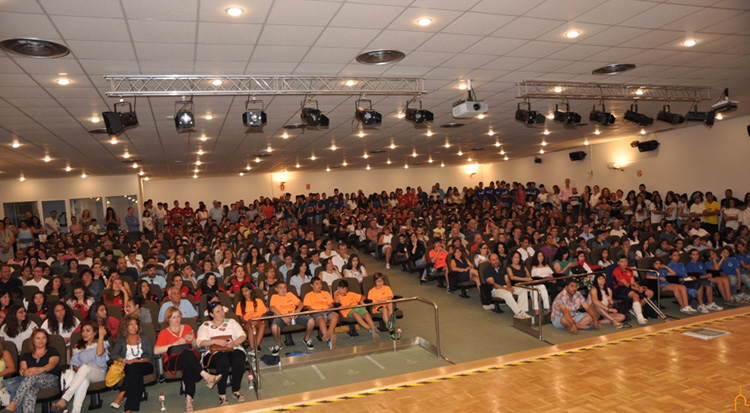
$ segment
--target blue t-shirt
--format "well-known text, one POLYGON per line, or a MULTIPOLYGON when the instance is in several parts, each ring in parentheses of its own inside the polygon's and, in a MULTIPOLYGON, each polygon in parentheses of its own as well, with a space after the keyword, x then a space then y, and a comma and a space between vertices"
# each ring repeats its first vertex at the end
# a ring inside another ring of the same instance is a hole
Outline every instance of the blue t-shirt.
POLYGON ((658 272, 658 276, 660 285, 666 285, 670 283, 666 280, 666 277, 669 273, 668 269, 663 267, 662 267, 657 270, 658 272))
POLYGON ((727 275, 732 275, 736 276, 738 267, 741 274, 745 273, 743 268, 741 267, 738 259, 730 256, 725 259, 722 263, 720 267, 721 272, 727 275))
POLYGON ((474 192, 475 196, 479 201, 483 201, 485 197, 485 189, 483 188, 476 188, 474 192))
POLYGON ((668 267, 672 269, 676 274, 677 275, 683 278, 687 277, 687 271, 686 265, 680 262, 675 263, 674 261, 670 261, 668 265, 668 267))
POLYGON ((746 253, 748 252, 741 254, 737 254, 737 259, 742 263, 746 265, 750 265, 750 253, 746 253))
POLYGON ((706 274, 706 267, 704 263, 699 261, 700 262, 696 262, 690 261, 686 266, 687 272, 690 273, 695 273, 706 274))

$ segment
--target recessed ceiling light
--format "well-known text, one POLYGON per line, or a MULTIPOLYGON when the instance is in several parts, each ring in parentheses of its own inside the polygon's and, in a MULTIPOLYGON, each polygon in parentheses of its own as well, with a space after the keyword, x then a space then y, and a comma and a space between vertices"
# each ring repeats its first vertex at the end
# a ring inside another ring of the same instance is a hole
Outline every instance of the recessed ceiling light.
POLYGON ((139 175, 141 176, 145 175, 145 172, 141 170, 140 172, 139 170, 139 175))
POLYGON ((132 166, 133 169, 137 169, 138 167, 138 163, 133 163, 132 166))
POLYGON ((71 82, 69 79, 65 78, 59 78, 61 79, 57 79, 56 82, 58 85, 65 86, 70 84, 71 82))
POLYGON ((100 122, 100 118, 98 116, 94 116, 91 118, 91 122, 93 123, 97 123, 100 122))
POLYGON ((494 136, 495 132, 492 130, 491 129, 488 133, 489 136, 494 136))
POLYGON ((446 141, 445 145, 443 146, 446 148, 450 148, 450 143, 446 141))
POLYGON ((355 85, 356 85, 357 82, 353 80, 347 80, 345 83, 346 86, 351 87, 355 85))
POLYGON ((252 170, 251 169, 251 166, 248 164, 245 169, 248 171, 252 170))
POLYGON ((337 148, 335 144, 332 144, 330 149, 333 151, 335 151, 337 148))
POLYGON ((115 145, 118 143, 118 139, 117 138, 113 136, 110 140, 110 144, 115 145))
POLYGON ((206 114, 204 118, 207 120, 212 120, 214 118, 213 115, 208 114, 207 116, 206 114))
POLYGON ((715 117, 716 120, 723 120, 723 115, 721 113, 717 113, 715 117))
POLYGON ((397 114, 397 118, 400 119, 401 119, 405 118, 405 114, 402 112, 401 112, 397 114))
POLYGON ((200 140, 200 141, 204 142, 208 140, 208 138, 204 135, 199 138, 200 140))
POLYGON ((445 167, 444 161, 443 163, 442 161, 440 166, 442 167, 445 167))
POLYGON ((596 135, 600 135, 601 132, 597 129, 598 130, 595 130, 594 134, 596 135))
POLYGON ((415 159, 418 155, 415 150, 414 152, 413 150, 412 157, 415 157, 415 159))
POLYGON ((201 149, 198 149, 200 150, 196 153, 199 155, 203 155, 204 153, 205 152, 201 149))
POLYGON ((587 138, 584 142, 584 145, 588 146, 590 144, 587 138))
POLYGON ((288 139, 289 135, 285 132, 282 136, 283 139, 288 139))
POLYGON ((540 149, 539 153, 542 154, 544 154, 544 149, 540 149))
POLYGON ((476 116, 478 117, 476 118, 481 119, 483 119, 487 116, 484 114, 480 114, 476 116))
POLYGON ((195 173, 198 173, 199 172, 199 168, 196 167, 194 170, 195 173))
POLYGON ((68 164, 65 169, 66 172, 70 172, 72 169, 68 164))
POLYGON ((501 145, 499 141, 496 141, 495 144, 496 147, 500 147, 501 145))
POLYGON ((223 84, 223 81, 219 79, 215 79, 210 83, 215 86, 219 86, 223 84))
POLYGON ((20 147, 20 143, 18 141, 14 141, 11 146, 15 149, 15 148, 19 148, 20 147))
POLYGON ((505 155, 505 152, 502 148, 500 152, 499 151, 500 155, 505 155))
POLYGON ((326 170, 326 172, 330 172, 331 171, 330 167, 327 167, 326 170))
POLYGON ((368 153, 366 151, 363 156, 364 159, 368 159, 369 157, 368 153))
POLYGON ((371 168, 369 164, 366 166, 366 170, 369 170, 367 171, 371 170, 371 168))
POLYGON ((299 169, 301 166, 299 163, 296 163, 295 168, 299 169))
POLYGON ((425 27, 431 24, 432 23, 432 19, 428 18, 424 17, 426 18, 421 18, 417 20, 417 24, 420 26, 425 27))
POLYGON ((86 171, 82 172, 81 178, 83 179, 87 178, 87 176, 85 172, 86 171))
POLYGON ((197 173, 196 175, 195 173, 193 176, 194 179, 197 179, 198 177, 197 173))
POLYGON ((640 132, 641 135, 645 135, 646 133, 645 129, 641 129, 640 132))
POLYGON ((48 155, 47 154, 44 158, 44 162, 50 162, 51 160, 50 156, 48 155))
POLYGON ((391 158, 388 158, 386 163, 389 165, 392 163, 390 159, 391 158))
POLYGON ((548 114, 547 117, 547 119, 552 120, 554 119, 554 114, 548 114))
POLYGON ((258 157, 256 157, 255 160, 256 163, 260 163, 261 161, 262 160, 258 157))
POLYGON ((397 146, 393 143, 391 143, 389 147, 391 149, 395 149, 396 147, 397 146))
POLYGON ((145 177, 144 179, 145 181, 149 181, 150 178, 149 177, 145 177))
POLYGON ((685 41, 682 44, 687 47, 692 47, 696 45, 697 43, 697 41, 693 39, 689 39, 685 41))
MULTIPOLYGON (((199 166, 203 163, 199 160, 198 160, 194 163, 199 166)), ((256 157, 257 161, 259 161, 258 157, 257 159, 256 157)))
POLYGON ((427 131, 426 136, 430 137, 434 135, 433 134, 431 131, 427 131))
POLYGON ((244 172, 239 172, 239 176, 244 176, 244 172))
POLYGON ((428 159, 428 163, 433 163, 433 159, 431 157, 428 159))
POLYGON ((562 88, 558 86, 554 88, 554 92, 556 93, 560 93, 562 92, 562 88))
POLYGON ((346 167, 347 165, 348 167, 348 163, 344 160, 342 164, 342 166, 346 167))
POLYGON ((410 168, 409 167, 408 164, 405 164, 404 167, 406 169, 410 168))
POLYGON ((315 155, 313 153, 310 159, 313 161, 315 161, 317 159, 315 155))
POLYGON ((635 92, 636 95, 640 95, 639 96, 644 94, 644 91, 641 89, 637 89, 635 92))
POLYGON ((365 136, 364 132, 361 132, 357 135, 361 138, 363 138, 365 136))
POLYGON ((565 36, 572 39, 577 37, 580 35, 580 31, 572 30, 565 33, 565 36))
POLYGON ((226 13, 231 16, 233 17, 237 17, 243 14, 244 12, 245 11, 241 8, 237 7, 231 7, 227 9, 226 8, 226 13))
POLYGON ((458 156, 462 156, 463 154, 463 153, 460 149, 458 152, 458 156))
POLYGON ((466 90, 467 88, 467 84, 465 83, 461 83, 457 86, 458 88, 458 89, 462 90, 466 90))
POLYGON ((272 151, 272 146, 271 148, 270 144, 266 150, 266 152, 271 153, 272 151))
POLYGON ((467 162, 472 162, 472 158, 470 157, 468 157, 467 160, 467 162))
POLYGON ((504 158, 505 161, 509 160, 509 157, 506 155, 504 158))
POLYGON ((549 130, 545 130, 544 133, 544 135, 549 135, 550 134, 549 130))
POLYGON ((24 180, 25 182, 25 178, 22 174, 19 179, 19 181, 23 182, 24 180))
POLYGON ((547 143, 544 139, 541 144, 543 146, 547 146, 547 143))

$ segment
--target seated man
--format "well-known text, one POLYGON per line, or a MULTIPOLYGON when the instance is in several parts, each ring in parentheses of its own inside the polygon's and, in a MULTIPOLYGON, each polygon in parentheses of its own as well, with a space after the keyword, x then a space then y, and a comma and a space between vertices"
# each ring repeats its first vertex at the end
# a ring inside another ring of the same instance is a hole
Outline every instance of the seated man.
MULTIPOLYGON (((667 280, 667 276, 679 276, 676 271, 676 269, 670 260, 669 265, 664 265, 660 257, 655 257, 653 265, 654 269, 658 272, 658 288, 662 291, 668 291, 673 293, 680 307, 680 312, 687 314, 693 314, 697 311, 689 305, 688 288, 684 283, 672 283, 667 280)), ((650 272, 647 278, 653 279, 654 277, 650 272)), ((695 289, 693 289, 693 294, 695 294, 695 289)), ((679 253, 677 253, 678 257, 679 259, 679 253)))
POLYGON ((578 290, 578 282, 574 277, 566 280, 565 288, 558 295, 553 301, 551 314, 553 326, 557 328, 563 328, 567 331, 577 335, 579 329, 599 329, 600 325, 598 316, 594 310, 585 300, 582 295, 578 290), (578 309, 583 307, 587 312, 579 312, 578 309))
MULTIPOLYGON (((281 330, 288 325, 293 325, 298 324, 306 326, 305 336, 303 341, 308 350, 313 350, 313 344, 310 338, 315 326, 315 322, 311 317, 304 315, 298 316, 291 316, 274 319, 271 325, 271 331, 276 343, 271 349, 272 356, 278 356, 283 347, 280 339, 281 330)), ((283 281, 279 281, 276 286, 276 294, 271 295, 269 309, 276 315, 280 315, 297 313, 302 310, 303 303, 293 294, 287 291, 287 284, 283 281)))
POLYGON ((720 311, 724 308, 719 306, 714 302, 713 295, 713 284, 716 283, 720 293, 725 301, 729 302, 731 298, 729 280, 723 277, 714 281, 712 275, 707 273, 705 264, 700 260, 700 251, 696 249, 690 252, 690 257, 691 261, 686 265, 687 274, 697 278, 701 285, 705 287, 708 305, 707 303, 706 307, 707 310, 720 311))
POLYGON ((644 325, 649 321, 643 316, 641 301, 641 293, 650 300, 653 296, 653 291, 644 286, 640 286, 634 279, 635 275, 633 270, 628 267, 628 258, 624 256, 620 256, 617 261, 618 267, 614 269, 613 275, 615 279, 615 283, 614 287, 616 299, 623 299, 630 298, 633 302, 632 310, 639 324, 644 325))
POLYGON ((597 232, 595 241, 592 243, 591 247, 595 249, 606 249, 610 248, 611 244, 606 240, 607 232, 605 231, 599 230, 601 231, 597 232))
MULTIPOLYGON (((372 334, 373 340, 377 343, 380 339, 371 316, 365 307, 358 307, 360 308, 348 309, 343 309, 339 311, 344 318, 350 317, 360 325, 372 334)), ((348 290, 349 285, 347 280, 341 280, 338 285, 336 293, 334 295, 334 301, 344 307, 359 305, 364 303, 364 296, 360 294, 355 293, 348 290)))
POLYGON ((292 255, 289 251, 284 254, 284 263, 278 267, 278 271, 281 273, 282 279, 286 279, 287 274, 294 269, 295 265, 292 255))
MULTIPOLYGON (((524 289, 516 289, 511 285, 507 271, 501 264, 499 257, 496 253, 492 253, 489 258, 490 265, 486 267, 483 274, 486 283, 493 286, 491 293, 492 297, 503 299, 514 314, 514 318, 525 319, 530 317, 526 312, 528 309, 528 290, 524 289), (514 295, 518 297, 518 302, 514 299, 514 295)), ((486 305, 482 307, 487 310, 492 309, 493 305, 486 305)))
POLYGON ((448 254, 444 247, 444 243, 442 239, 436 236, 433 241, 433 249, 429 251, 428 255, 430 260, 433 264, 433 269, 432 273, 442 272, 447 266, 447 258, 448 254))
MULTIPOLYGON (((322 280, 317 277, 313 277, 311 281, 312 291, 305 295, 303 303, 303 311, 332 309, 334 306, 334 301, 331 295, 327 290, 323 290, 322 280)), ((334 350, 337 337, 334 331, 338 322, 339 316, 336 311, 328 312, 311 314, 311 317, 315 320, 322 335, 322 339, 327 343, 329 349, 334 350), (325 324, 328 320, 328 325, 325 324)))
POLYGON ((722 274, 726 275, 729 280, 734 301, 741 303, 750 301, 750 296, 746 293, 741 292, 743 283, 750 290, 750 279, 737 258, 733 256, 730 247, 725 247, 721 249, 720 258, 717 264, 722 274))
POLYGON ((184 318, 192 318, 197 321, 198 319, 198 315, 193 304, 189 300, 181 298, 180 288, 176 287, 170 287, 168 294, 169 300, 162 305, 158 317, 158 322, 164 322, 164 315, 166 314, 166 310, 171 307, 175 307, 179 308, 184 318))
POLYGON ((146 268, 146 277, 142 278, 149 284, 154 284, 158 286, 163 290, 166 286, 166 279, 162 276, 157 274, 157 270, 155 264, 147 264, 145 270, 146 268))
POLYGON ((46 286, 49 281, 45 278, 43 278, 44 268, 40 265, 36 265, 32 271, 32 278, 25 281, 24 285, 29 286, 36 286, 40 291, 44 291, 46 286))

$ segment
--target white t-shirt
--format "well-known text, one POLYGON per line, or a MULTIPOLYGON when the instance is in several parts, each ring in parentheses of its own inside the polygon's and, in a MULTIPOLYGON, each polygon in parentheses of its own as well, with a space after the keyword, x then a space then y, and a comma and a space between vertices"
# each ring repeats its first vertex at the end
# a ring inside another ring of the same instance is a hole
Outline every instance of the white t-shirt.
POLYGON ((60 226, 59 220, 48 217, 45 219, 45 223, 46 235, 50 235, 55 232, 59 232, 60 226))
MULTIPOLYGON (((209 340, 213 337, 231 335, 233 342, 242 336, 246 336, 245 332, 237 321, 228 318, 219 326, 214 325, 212 321, 207 321, 201 324, 197 333, 197 343, 201 343, 202 341, 209 340)), ((242 345, 241 344, 234 346, 234 349, 244 351, 242 345)))
POLYGON ((44 289, 49 281, 48 279, 43 278, 39 281, 35 281, 34 278, 32 278, 27 281, 26 281, 24 285, 29 286, 37 286, 37 287, 40 291, 44 291, 44 289))
MULTIPOLYGON (((703 202, 699 203, 695 202, 690 208, 690 214, 694 213, 701 214, 706 211, 705 210, 705 206, 703 202)), ((702 216, 700 217, 702 222, 705 222, 705 217, 702 216)))
POLYGON ((326 282, 330 289, 332 287, 333 281, 340 278, 338 274, 339 273, 334 272, 330 273, 325 271, 321 271, 319 275, 322 281, 326 282))
POLYGON ((656 205, 653 203, 651 203, 650 208, 649 208, 651 212, 651 222, 652 224, 656 224, 660 223, 662 218, 664 218, 664 214, 655 213, 656 209, 656 205))
POLYGON ((548 266, 544 266, 546 267, 536 268, 532 268, 531 273, 531 277, 534 278, 542 278, 553 275, 554 274, 553 269, 548 266))
POLYGON ((743 225, 750 226, 750 206, 743 211, 744 210, 738 210, 738 221, 740 225, 743 225))
MULTIPOLYGON (((67 330, 63 328, 62 323, 58 323, 58 327, 60 331, 51 331, 48 321, 50 320, 45 320, 42 325, 41 329, 46 331, 51 335, 59 335, 66 339, 70 338, 74 330, 78 327, 80 323, 78 319, 74 317, 74 325, 71 329, 67 330)), ((70 346, 70 343, 67 344, 70 346)))
POLYGON ((739 210, 736 208, 724 208, 723 211, 723 215, 726 216, 730 216, 737 217, 737 219, 729 220, 724 220, 726 227, 728 227, 736 230, 739 226, 739 210))
POLYGON ((20 356, 24 352, 22 347, 23 343, 26 339, 30 338, 35 328, 37 328, 37 326, 32 320, 29 324, 26 330, 19 332, 17 336, 12 338, 7 335, 6 329, 7 325, 3 325, 0 329, 0 335, 4 340, 13 342, 16 346, 20 356))

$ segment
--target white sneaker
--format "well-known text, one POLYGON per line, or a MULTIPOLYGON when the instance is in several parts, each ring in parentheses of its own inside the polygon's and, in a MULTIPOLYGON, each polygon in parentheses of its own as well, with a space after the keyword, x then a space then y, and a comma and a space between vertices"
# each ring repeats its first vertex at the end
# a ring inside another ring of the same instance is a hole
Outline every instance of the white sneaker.
POLYGON ((514 318, 521 319, 527 319, 532 317, 523 311, 519 313, 515 315, 514 314, 514 318))
POLYGON ((704 314, 710 313, 706 305, 699 305, 697 309, 698 312, 704 314))
POLYGON ((495 307, 492 305, 482 305, 482 308, 485 310, 491 310, 495 307))
POLYGON ((645 318, 640 318, 642 319, 638 319, 638 323, 641 325, 644 325, 648 323, 648 320, 645 318))
POLYGON ((696 310, 689 306, 686 306, 682 308, 681 307, 680 312, 687 314, 692 314, 697 312, 696 310))
POLYGON ((390 269, 390 265, 388 262, 386 265, 386 269, 390 269))
POLYGON ((718 306, 714 301, 706 306, 707 309, 713 311, 721 311, 725 308, 718 306))

